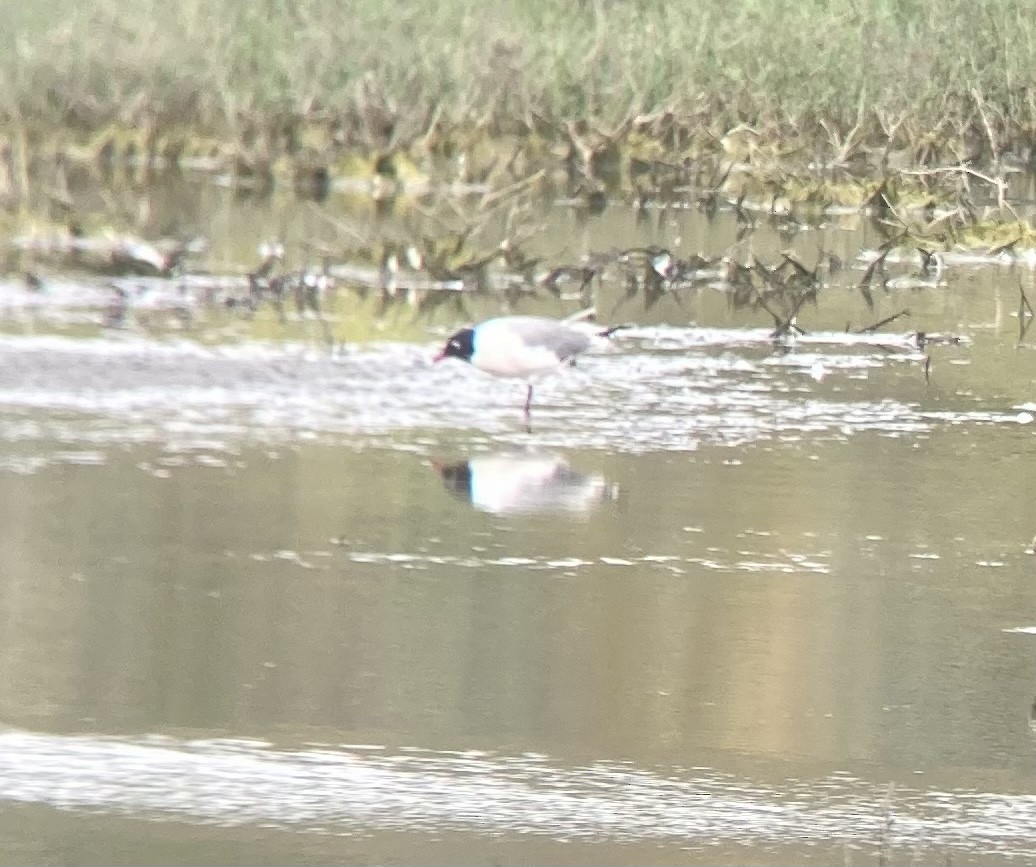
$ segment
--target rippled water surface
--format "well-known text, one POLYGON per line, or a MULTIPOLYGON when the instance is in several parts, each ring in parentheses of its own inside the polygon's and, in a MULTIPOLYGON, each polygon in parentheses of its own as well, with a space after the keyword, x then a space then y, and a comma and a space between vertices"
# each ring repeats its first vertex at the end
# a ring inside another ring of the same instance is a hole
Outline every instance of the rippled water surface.
MULTIPOLYGON (((78 336, 17 314, 0 340, 0 862, 417 863, 1029 863, 1036 859, 1036 750, 1030 717, 1036 686, 1033 471, 1033 357, 1016 318, 1018 273, 957 269, 942 289, 884 298, 867 314, 849 290, 818 306, 802 337, 775 347, 766 321, 731 310, 720 293, 706 289, 655 309, 618 308, 632 323, 612 348, 539 385, 529 428, 521 417, 524 386, 430 359, 451 323, 427 323, 424 341, 342 345, 97 331, 78 336), (913 317, 874 334, 846 334, 844 325, 910 305, 913 317), (915 328, 961 338, 918 349, 915 328)), ((23 290, 7 286, 8 313, 23 290)))

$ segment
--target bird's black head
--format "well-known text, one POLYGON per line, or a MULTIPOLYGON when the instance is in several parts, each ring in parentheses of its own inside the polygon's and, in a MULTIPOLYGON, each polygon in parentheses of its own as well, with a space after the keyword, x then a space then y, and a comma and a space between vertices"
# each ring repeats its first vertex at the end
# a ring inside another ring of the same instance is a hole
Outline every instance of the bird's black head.
POLYGON ((439 464, 433 461, 433 464, 439 473, 446 490, 452 495, 466 501, 470 501, 471 495, 472 472, 469 463, 465 461, 451 464, 439 464))
POLYGON ((457 332, 449 339, 444 347, 434 359, 437 362, 450 357, 458 358, 469 362, 474 354, 474 329, 466 328, 457 332))

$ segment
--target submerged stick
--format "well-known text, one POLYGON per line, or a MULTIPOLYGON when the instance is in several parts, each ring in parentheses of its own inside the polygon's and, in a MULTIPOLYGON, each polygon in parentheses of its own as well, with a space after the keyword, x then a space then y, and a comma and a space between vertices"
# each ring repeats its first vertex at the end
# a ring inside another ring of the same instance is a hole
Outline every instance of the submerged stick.
POLYGON ((1028 300, 1023 287, 1019 284, 1020 300, 1019 315, 1022 315, 1023 308, 1028 310, 1029 316, 1036 316, 1036 313, 1028 300))
POLYGON ((796 331, 803 336, 806 332, 793 321, 803 303, 803 299, 797 304, 790 316, 786 317, 782 317, 773 310, 766 302, 757 288, 753 287, 755 294, 756 302, 774 319, 775 325, 775 330, 770 334, 771 338, 775 339, 792 330, 796 331))
POLYGON ((1018 311, 1019 329, 1019 335, 1018 339, 1019 343, 1023 340, 1036 314, 1028 300, 1020 281, 1019 282, 1019 288, 1020 298, 1018 311))
POLYGON ((859 334, 872 333, 876 331, 880 328, 904 316, 910 316, 910 311, 907 307, 891 315, 863 328, 857 330, 855 333, 859 334))
POLYGON ((879 831, 878 850, 878 864, 884 867, 888 864, 888 856, 891 843, 890 837, 894 821, 893 807, 892 803, 895 791, 895 782, 890 782, 881 803, 882 819, 882 825, 879 831))

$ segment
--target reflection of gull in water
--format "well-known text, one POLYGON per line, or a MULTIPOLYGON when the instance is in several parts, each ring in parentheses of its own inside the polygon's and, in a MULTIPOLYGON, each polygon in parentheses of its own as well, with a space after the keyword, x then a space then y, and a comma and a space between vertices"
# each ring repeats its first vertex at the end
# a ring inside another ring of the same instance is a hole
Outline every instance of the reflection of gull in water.
POLYGON ((475 456, 466 461, 446 464, 432 461, 449 493, 467 501, 477 510, 494 514, 516 514, 538 512, 562 512, 586 514, 617 495, 617 486, 611 484, 600 474, 586 474, 573 470, 564 459, 556 455, 546 454, 499 453, 475 456))

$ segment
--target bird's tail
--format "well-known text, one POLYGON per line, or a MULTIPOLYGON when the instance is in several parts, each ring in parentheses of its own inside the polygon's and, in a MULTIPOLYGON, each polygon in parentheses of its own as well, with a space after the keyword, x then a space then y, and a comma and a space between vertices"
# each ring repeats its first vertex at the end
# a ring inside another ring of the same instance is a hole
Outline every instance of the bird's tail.
POLYGON ((633 323, 624 323, 622 324, 614 325, 600 332, 600 336, 603 337, 609 338, 619 331, 635 327, 633 323))
MULTIPOLYGON (((562 320, 566 323, 587 328, 591 328, 596 319, 597 312, 596 307, 591 306, 569 316, 562 320)), ((593 332, 598 337, 605 338, 609 338, 617 332, 621 330, 635 327, 633 323, 625 323, 601 329, 593 332)))

